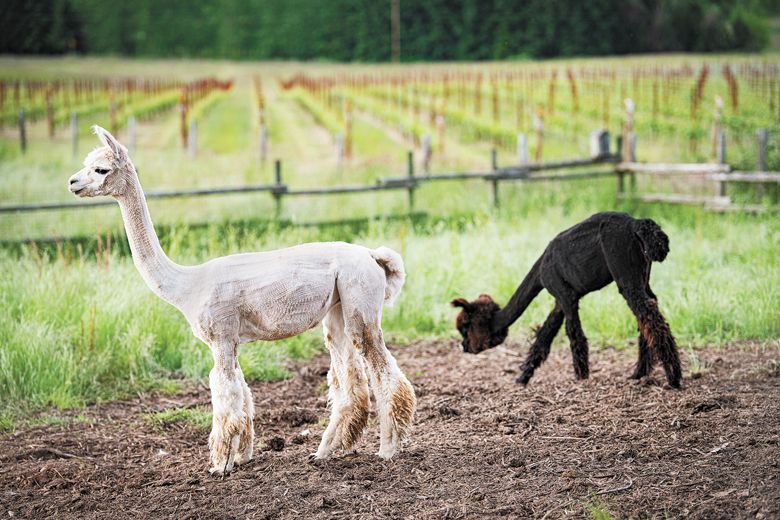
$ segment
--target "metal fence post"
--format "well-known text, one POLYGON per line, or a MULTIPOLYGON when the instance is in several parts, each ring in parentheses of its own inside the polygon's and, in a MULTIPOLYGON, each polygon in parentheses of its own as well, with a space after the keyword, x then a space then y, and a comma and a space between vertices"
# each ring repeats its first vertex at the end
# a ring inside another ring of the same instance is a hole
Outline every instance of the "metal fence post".
POLYGON ((726 146, 725 133, 723 130, 719 130, 716 136, 716 159, 717 163, 722 164, 726 164, 726 146))
POLYGON ((527 136, 523 133, 519 133, 517 136, 517 165, 524 165, 528 164, 528 149, 527 136))
POLYGON ((26 134, 25 119, 25 114, 23 109, 19 111, 18 118, 18 122, 20 134, 20 142, 21 150, 23 154, 26 152, 27 144, 26 134))
MULTIPOLYGON (((623 198, 625 194, 625 172, 622 170, 617 170, 617 192, 618 198, 623 198)), ((622 135, 618 135, 615 140, 616 144, 616 154, 622 162, 623 152, 623 139, 622 135)))
MULTIPOLYGON (((499 186, 498 179, 493 178, 492 183, 492 202, 495 208, 499 206, 499 186)), ((494 173, 496 173, 498 169, 497 160, 497 152, 495 148, 491 148, 491 168, 494 173)))
POLYGON ((423 160, 422 162, 423 170, 427 176, 430 174, 430 164, 432 156, 432 150, 431 139, 430 135, 427 134, 422 136, 422 150, 423 160))
POLYGON ((197 152, 197 124, 195 120, 191 120, 189 123, 189 129, 187 138, 188 150, 188 154, 191 159, 195 159, 197 152))
POLYGON ((278 221, 280 217, 282 212, 282 199, 281 186, 282 182, 281 171, 281 159, 276 159, 274 164, 274 168, 275 182, 276 186, 273 194, 275 201, 275 216, 278 221))
POLYGON ((757 137, 757 171, 766 171, 766 153, 768 141, 768 133, 767 129, 758 129, 756 133, 757 137))
POLYGON ((70 115, 70 127, 72 146, 72 153, 74 158, 78 158, 78 123, 76 111, 72 111, 70 115))
MULTIPOLYGON (((767 166, 766 163, 766 153, 768 141, 768 133, 767 129, 758 129, 756 133, 757 139, 757 171, 766 171, 767 166)), ((764 198, 764 184, 759 183, 756 187, 756 195, 759 201, 764 198)))
POLYGON ((408 190, 408 195, 409 211, 411 214, 414 210, 414 181, 415 177, 414 168, 414 156, 413 151, 407 151, 407 163, 409 183, 408 190))

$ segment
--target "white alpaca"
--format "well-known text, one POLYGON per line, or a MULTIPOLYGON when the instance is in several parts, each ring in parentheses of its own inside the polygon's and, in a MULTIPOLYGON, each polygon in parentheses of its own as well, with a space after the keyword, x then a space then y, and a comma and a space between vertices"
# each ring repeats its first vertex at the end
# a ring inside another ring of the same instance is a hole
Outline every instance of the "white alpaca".
POLYGON ((323 321, 326 343, 332 357, 328 376, 331 416, 315 457, 326 458, 335 450, 352 448, 367 424, 369 405, 369 382, 376 398, 381 431, 379 456, 389 460, 396 452, 410 428, 416 404, 414 390, 384 345, 381 327, 382 305, 393 301, 400 291, 405 277, 401 256, 384 246, 374 250, 344 243, 312 243, 270 252, 239 254, 218 258, 197 266, 180 266, 169 259, 162 250, 151 221, 142 188, 126 148, 103 128, 92 127, 104 146, 93 151, 85 159, 84 168, 69 178, 69 190, 79 197, 113 196, 119 203, 135 266, 151 290, 183 313, 196 336, 210 346, 215 365, 210 374, 214 424, 209 438, 211 473, 224 474, 252 458, 254 440, 252 395, 236 359, 238 345, 257 340, 274 340, 295 336, 323 321))

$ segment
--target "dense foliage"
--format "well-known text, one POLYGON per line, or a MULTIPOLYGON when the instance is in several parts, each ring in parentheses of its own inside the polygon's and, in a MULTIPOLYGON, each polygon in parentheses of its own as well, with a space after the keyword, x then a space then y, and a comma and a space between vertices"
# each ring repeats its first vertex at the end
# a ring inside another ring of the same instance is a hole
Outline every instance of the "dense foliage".
MULTIPOLYGON (((323 59, 343 61, 387 61, 390 57, 390 1, 344 0, 171 0, 164 2, 145 0, 107 2, 99 0, 6 0, 0 18, 0 53, 61 53, 70 51, 137 56, 177 56, 244 59, 323 59)), ((765 13, 771 9, 772 0, 531 0, 521 2, 510 0, 399 0, 401 17, 401 54, 404 61, 433 60, 469 60, 678 51, 756 50, 765 47, 768 36, 765 13)))

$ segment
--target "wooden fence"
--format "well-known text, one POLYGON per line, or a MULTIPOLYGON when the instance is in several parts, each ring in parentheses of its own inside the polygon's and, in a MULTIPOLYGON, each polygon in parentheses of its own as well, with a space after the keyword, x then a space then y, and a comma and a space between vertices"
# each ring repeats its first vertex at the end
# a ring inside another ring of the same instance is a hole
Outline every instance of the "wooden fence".
MULTIPOLYGON (((281 215, 284 197, 320 196, 404 190, 408 193, 409 212, 414 211, 414 192, 425 184, 442 181, 484 180, 490 187, 491 202, 497 207, 500 203, 500 183, 508 181, 532 182, 537 181, 566 181, 614 176, 617 180, 617 196, 621 199, 631 198, 649 202, 697 204, 716 211, 780 211, 779 206, 732 204, 726 193, 728 183, 741 182, 764 184, 780 182, 780 172, 735 172, 726 164, 668 164, 636 162, 634 157, 636 140, 633 135, 629 136, 630 150, 622 150, 623 135, 617 138, 617 153, 610 153, 608 133, 604 131, 596 131, 591 134, 591 158, 585 158, 498 167, 496 149, 491 150, 491 169, 486 171, 448 172, 420 175, 416 174, 412 151, 408 152, 406 175, 379 179, 375 184, 360 184, 310 188, 292 188, 283 181, 281 160, 274 161, 274 183, 200 189, 146 192, 148 199, 197 197, 244 193, 267 192, 274 198, 277 216, 281 215), (679 194, 636 193, 636 175, 705 175, 713 183, 714 191, 711 196, 679 194), (609 169, 587 169, 606 165, 613 166, 609 169), (626 176, 630 182, 630 189, 626 190, 626 176), (563 173, 549 173, 560 170, 568 170, 563 173)), ((0 213, 18 213, 95 207, 115 204, 110 200, 0 205, 0 213)))

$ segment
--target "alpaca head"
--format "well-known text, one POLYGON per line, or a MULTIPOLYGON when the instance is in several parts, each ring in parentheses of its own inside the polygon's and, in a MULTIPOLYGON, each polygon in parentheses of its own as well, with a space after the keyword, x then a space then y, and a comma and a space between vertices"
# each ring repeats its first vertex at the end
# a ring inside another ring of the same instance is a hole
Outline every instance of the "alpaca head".
POLYGON ((456 326, 463 337, 462 346, 464 352, 476 354, 487 349, 501 344, 509 333, 507 328, 495 331, 492 326, 493 318, 500 308, 488 294, 481 294, 476 300, 469 302, 462 298, 455 299, 450 303, 455 307, 463 308, 456 320, 456 326))
POLYGON ((84 161, 84 168, 70 177, 69 182, 69 190, 77 196, 82 197, 90 197, 102 195, 113 196, 121 196, 126 190, 129 182, 135 175, 135 171, 129 159, 127 149, 121 144, 106 130, 94 124, 93 130, 103 145, 89 153, 84 161))

